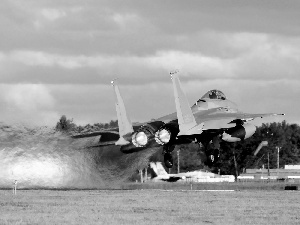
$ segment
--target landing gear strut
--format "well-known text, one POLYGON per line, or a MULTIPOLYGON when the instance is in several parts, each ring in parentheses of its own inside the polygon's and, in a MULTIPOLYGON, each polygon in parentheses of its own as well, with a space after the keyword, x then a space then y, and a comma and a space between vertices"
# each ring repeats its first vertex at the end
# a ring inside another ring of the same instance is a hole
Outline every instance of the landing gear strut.
MULTIPOLYGON (((220 146, 219 141, 215 138, 214 138, 211 145, 207 142, 203 144, 204 146, 204 151, 206 155, 207 159, 207 166, 210 167, 214 167, 217 163, 220 157, 220 146)), ((201 146, 201 145, 198 141, 199 147, 200 150, 201 146)))
POLYGON ((165 153, 164 156, 164 163, 167 168, 172 168, 173 166, 173 158, 171 153, 165 153))
POLYGON ((213 149, 211 153, 210 158, 212 162, 212 163, 217 162, 220 157, 220 150, 218 149, 213 149))
POLYGON ((173 159, 172 154, 171 154, 175 147, 175 145, 166 145, 163 147, 164 163, 167 168, 172 168, 173 164, 173 159))

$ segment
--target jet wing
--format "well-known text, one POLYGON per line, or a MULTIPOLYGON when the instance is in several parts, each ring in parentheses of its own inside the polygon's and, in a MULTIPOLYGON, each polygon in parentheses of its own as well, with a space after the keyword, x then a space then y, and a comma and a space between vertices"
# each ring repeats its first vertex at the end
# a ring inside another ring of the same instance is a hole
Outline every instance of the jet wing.
POLYGON ((204 124, 202 129, 204 130, 215 129, 230 128, 236 126, 236 124, 242 124, 249 121, 253 120, 256 118, 261 118, 271 116, 285 115, 283 114, 270 113, 264 114, 251 114, 235 111, 231 111, 230 109, 226 108, 218 108, 216 109, 212 109, 203 111, 199 111, 199 112, 195 114, 195 117, 197 124, 203 123, 204 124))
MULTIPOLYGON (((72 138, 77 139, 86 138, 95 137, 99 136, 99 140, 97 144, 88 147, 98 147, 110 145, 116 145, 116 143, 120 138, 119 129, 117 126, 116 128, 106 129, 105 129, 98 131, 89 132, 81 134, 78 134, 72 135, 72 138)), ((133 126, 133 130, 135 131, 143 125, 141 124, 136 124, 133 126)))
POLYGON ((245 122, 253 120, 256 118, 262 118, 272 116, 282 116, 286 114, 269 113, 265 114, 250 114, 240 113, 240 115, 238 115, 237 119, 243 120, 245 122))
POLYGON ((107 130, 91 132, 82 134, 73 135, 72 138, 76 139, 85 138, 95 137, 99 136, 99 140, 97 144, 89 147, 96 147, 101 146, 114 145, 116 141, 118 141, 120 136, 118 130, 118 128, 115 129, 107 130))

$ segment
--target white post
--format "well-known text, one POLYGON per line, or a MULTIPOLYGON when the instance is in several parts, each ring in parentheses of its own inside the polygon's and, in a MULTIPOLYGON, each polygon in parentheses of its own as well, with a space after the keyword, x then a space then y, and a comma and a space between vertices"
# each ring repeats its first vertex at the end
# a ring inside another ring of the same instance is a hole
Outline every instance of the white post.
POLYGON ((147 171, 147 166, 145 169, 145 174, 144 181, 146 182, 148 178, 147 171))
POLYGON ((267 154, 268 160, 268 182, 270 178, 270 172, 269 159, 269 150, 268 152, 268 156, 267 154))
POLYGON ((139 170, 140 176, 140 180, 142 184, 143 182, 143 175, 142 170, 139 170))
POLYGON ((280 168, 279 161, 279 155, 280 147, 277 146, 277 178, 279 175, 279 166, 280 168))
POLYGON ((178 163, 177 170, 178 175, 180 172, 180 149, 178 149, 177 154, 177 165, 178 163))
POLYGON ((279 155, 280 147, 277 146, 277 154, 278 152, 277 159, 277 168, 279 171, 279 155))
POLYGON ((17 180, 14 181, 13 194, 16 195, 17 191, 17 180))

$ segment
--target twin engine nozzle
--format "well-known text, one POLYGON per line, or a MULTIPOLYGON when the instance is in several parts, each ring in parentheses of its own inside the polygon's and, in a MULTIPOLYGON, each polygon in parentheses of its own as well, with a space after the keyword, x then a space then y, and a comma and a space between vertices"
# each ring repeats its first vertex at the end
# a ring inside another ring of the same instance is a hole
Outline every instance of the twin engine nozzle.
POLYGON ((170 124, 164 124, 164 123, 160 121, 156 121, 144 125, 137 131, 132 135, 132 143, 137 147, 144 147, 150 143, 153 139, 155 140, 157 144, 162 145, 164 145, 170 142, 172 138, 177 136, 175 135, 177 135, 179 131, 178 127, 176 130, 176 125, 170 124))
MULTIPOLYGON (((152 145, 156 144, 161 145, 165 145, 169 143, 174 143, 179 132, 179 127, 177 122, 171 123, 166 124, 160 121, 156 121, 144 125, 137 130, 132 136, 132 144, 137 147, 144 147, 152 143, 152 145)), ((231 142, 241 141, 250 137, 255 133, 256 127, 252 124, 245 124, 241 125, 238 125, 227 130, 222 134, 222 138, 224 141, 231 142)))
POLYGON ((162 145, 166 144, 171 140, 171 136, 172 134, 170 130, 166 128, 162 128, 158 130, 155 134, 155 140, 158 144, 162 145))

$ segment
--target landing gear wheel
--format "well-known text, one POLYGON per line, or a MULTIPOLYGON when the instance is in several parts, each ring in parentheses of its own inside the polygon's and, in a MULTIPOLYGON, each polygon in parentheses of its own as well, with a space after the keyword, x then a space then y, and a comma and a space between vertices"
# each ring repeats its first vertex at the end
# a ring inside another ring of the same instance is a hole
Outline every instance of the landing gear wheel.
POLYGON ((172 168, 173 164, 173 158, 171 154, 172 153, 165 153, 164 156, 164 163, 167 168, 172 168))
POLYGON ((220 157, 220 150, 218 149, 214 149, 213 153, 214 159, 214 161, 215 163, 219 161, 220 157))
POLYGON ((164 145, 163 150, 164 159, 164 163, 167 168, 172 168, 173 166, 173 159, 172 154, 171 154, 174 149, 175 149, 175 145, 164 145))
POLYGON ((220 157, 220 150, 218 149, 210 149, 207 153, 206 151, 207 161, 207 166, 212 167, 214 167, 218 165, 220 157))

